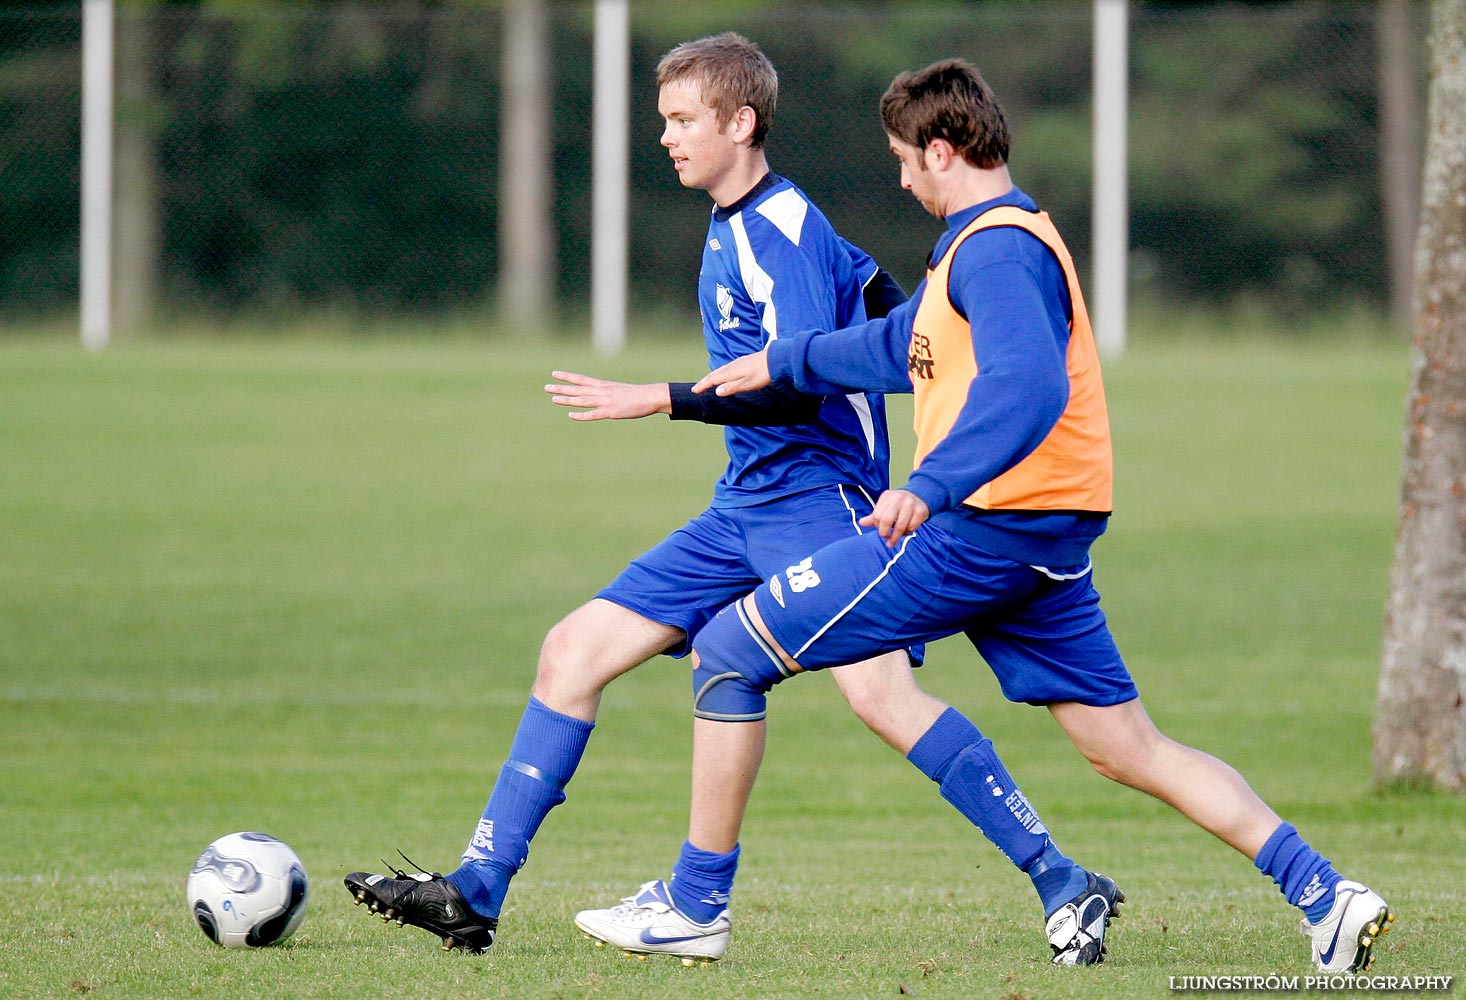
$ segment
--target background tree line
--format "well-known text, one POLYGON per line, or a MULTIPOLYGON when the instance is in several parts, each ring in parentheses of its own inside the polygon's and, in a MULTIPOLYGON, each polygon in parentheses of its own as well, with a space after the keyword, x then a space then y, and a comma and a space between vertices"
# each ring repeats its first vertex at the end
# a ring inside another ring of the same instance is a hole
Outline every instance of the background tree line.
MULTIPOLYGON (((492 310, 500 264, 500 156, 518 137, 502 133, 503 3, 389 3, 122 3, 118 16, 118 297, 136 299, 135 312, 283 315, 304 308, 374 315, 492 310)), ((1382 3, 1132 4, 1130 187, 1133 295, 1166 305, 1255 303, 1284 314, 1358 305, 1384 311, 1392 301, 1386 192, 1416 195, 1423 67, 1424 5, 1398 0, 1382 3), (1385 71, 1385 12, 1392 12, 1404 61, 1385 71), (1382 104, 1392 74, 1409 99, 1382 104)), ((707 205, 679 186, 657 141, 654 63, 675 42, 732 26, 759 41, 780 69, 782 93, 770 150, 772 165, 805 187, 838 226, 913 287, 936 228, 899 188, 874 107, 893 73, 953 54, 978 63, 999 93, 1014 129, 1014 177, 1062 222, 1083 268, 1089 245, 1091 25, 1089 4, 986 2, 682 5, 633 2, 631 304, 641 312, 688 299, 707 205)), ((0 10, 0 310, 12 320, 73 309, 77 290, 80 11, 70 5, 0 10)), ((548 2, 550 145, 537 153, 551 177, 556 308, 567 317, 586 309, 590 252, 592 5, 584 2, 548 2)))

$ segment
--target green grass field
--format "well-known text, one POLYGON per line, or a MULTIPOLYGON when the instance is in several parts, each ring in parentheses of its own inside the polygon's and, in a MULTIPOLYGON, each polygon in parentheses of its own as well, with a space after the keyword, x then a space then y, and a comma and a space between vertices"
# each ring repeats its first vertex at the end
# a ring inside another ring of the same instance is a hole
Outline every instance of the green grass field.
MULTIPOLYGON (((1032 889, 911 767, 860 728, 825 675, 787 684, 772 696, 770 749, 745 834, 733 946, 723 963, 695 970, 591 948, 569 921, 577 908, 608 904, 669 868, 686 827, 689 686, 684 663, 659 659, 612 686, 570 801, 548 819, 511 896, 491 955, 443 954, 424 933, 385 925, 352 906, 339 878, 402 850, 428 867, 450 869, 473 827, 523 707, 543 631, 669 529, 699 510, 720 467, 718 431, 661 420, 575 425, 540 392, 552 366, 638 380, 696 373, 698 349, 658 339, 608 363, 578 345, 516 341, 166 338, 86 355, 70 338, 14 337, 0 342, 0 989, 5 997, 827 997, 1080 998, 1166 995, 1171 976, 1310 972, 1295 913, 1248 863, 1159 804, 1095 776, 1043 711, 1004 703, 986 669, 960 638, 936 645, 920 679, 985 728, 1068 853, 1116 877, 1130 896, 1102 968, 1053 970, 1032 889), (215 948, 192 924, 182 889, 192 859, 212 838, 241 828, 269 831, 299 851, 313 879, 308 920, 287 946, 242 954, 215 948)), ((1372 343, 1150 342, 1106 370, 1118 465, 1117 517, 1095 555, 1110 620, 1154 717, 1167 732, 1229 760, 1344 871, 1385 891, 1400 915, 1374 971, 1414 975, 1461 973, 1466 801, 1371 789, 1370 729, 1394 517, 1407 349, 1372 343)))

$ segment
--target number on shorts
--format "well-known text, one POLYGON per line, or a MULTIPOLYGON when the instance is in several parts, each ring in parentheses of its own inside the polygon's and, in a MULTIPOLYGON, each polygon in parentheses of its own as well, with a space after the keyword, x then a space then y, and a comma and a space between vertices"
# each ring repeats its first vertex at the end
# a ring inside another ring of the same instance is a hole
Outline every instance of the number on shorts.
POLYGON ((816 571, 812 569, 812 556, 799 563, 789 567, 785 572, 791 589, 797 593, 819 585, 820 579, 816 571))

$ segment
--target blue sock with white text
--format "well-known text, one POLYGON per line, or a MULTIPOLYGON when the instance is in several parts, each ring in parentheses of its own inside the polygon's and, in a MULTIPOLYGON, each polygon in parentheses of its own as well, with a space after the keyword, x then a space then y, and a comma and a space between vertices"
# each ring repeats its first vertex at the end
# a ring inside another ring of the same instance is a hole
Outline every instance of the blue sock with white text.
POLYGON ((481 916, 498 917, 510 881, 526 861, 530 843, 548 812, 565 800, 564 787, 576 771, 595 723, 558 713, 531 696, 482 817, 463 856, 463 864, 446 878, 459 888, 471 908, 481 916))
POLYGON ((1326 917, 1334 901, 1333 889, 1341 879, 1330 863, 1300 837, 1292 825, 1285 822, 1278 827, 1265 843, 1254 862, 1259 871, 1273 879, 1289 902, 1303 910, 1308 920, 1315 924, 1326 917))
POLYGON ((950 706, 917 742, 907 756, 910 762, 940 786, 941 795, 969 820, 1021 870, 1030 876, 1047 916, 1079 894, 1087 886, 1087 873, 1056 848, 1047 830, 1001 762, 991 743, 967 717, 950 706))
POLYGON ((722 854, 700 850, 689 841, 684 841, 668 887, 677 910, 697 923, 707 924, 728 906, 741 848, 737 846, 730 852, 722 854))

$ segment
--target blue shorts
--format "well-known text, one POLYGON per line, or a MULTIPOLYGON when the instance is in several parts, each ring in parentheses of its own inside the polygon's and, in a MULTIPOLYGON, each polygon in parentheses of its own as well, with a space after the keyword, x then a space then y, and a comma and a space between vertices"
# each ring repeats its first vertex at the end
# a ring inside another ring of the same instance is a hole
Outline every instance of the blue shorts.
MULTIPOLYGON (((618 604, 648 619, 682 629, 686 639, 667 653, 680 657, 690 652, 692 638, 723 608, 786 568, 812 550, 873 531, 856 523, 873 509, 873 498, 862 488, 846 485, 811 489, 749 507, 708 509, 636 559, 596 597, 618 604)), ((913 650, 913 660, 919 663, 921 650, 913 650)))
MULTIPOLYGON (((1068 701, 1097 706, 1119 704, 1139 695, 1108 629, 1088 564, 1067 571, 1043 570, 991 554, 929 523, 891 548, 874 531, 829 545, 754 591, 757 608, 776 641, 804 669, 819 669, 862 660, 879 653, 964 632, 992 669, 1009 701, 1039 704, 1068 701)), ((726 615, 718 628, 737 627, 737 616, 726 615)))

